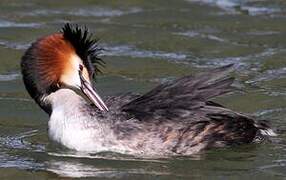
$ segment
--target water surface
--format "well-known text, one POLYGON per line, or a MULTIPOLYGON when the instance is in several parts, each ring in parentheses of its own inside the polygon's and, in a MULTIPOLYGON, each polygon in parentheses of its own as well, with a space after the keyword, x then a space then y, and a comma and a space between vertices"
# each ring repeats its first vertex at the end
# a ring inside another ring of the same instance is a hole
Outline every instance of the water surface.
POLYGON ((5 0, 0 2, 0 115, 0 179, 34 178, 39 179, 69 177, 136 179, 189 179, 193 178, 210 179, 239 179, 243 178, 278 179, 286 179, 286 127, 285 123, 286 101, 286 2, 282 0, 191 0, 170 1, 160 0, 154 2, 144 1, 82 1, 68 0, 49 2, 37 0, 24 1, 20 0, 5 0), (48 118, 30 98, 26 92, 22 83, 19 67, 20 58, 31 42, 44 35, 58 31, 66 21, 88 26, 100 40, 100 44, 105 50, 101 57, 108 63, 104 74, 98 77, 97 85, 102 95, 114 95, 128 91, 143 93, 157 84, 188 74, 200 72, 234 62, 236 71, 233 75, 238 79, 234 84, 244 90, 216 99, 217 101, 235 110, 251 114, 259 119, 268 119, 278 130, 279 136, 261 144, 214 150, 190 157, 182 157, 159 159, 143 159, 111 153, 97 154, 83 154, 64 149, 53 144, 47 139, 47 122, 48 118))

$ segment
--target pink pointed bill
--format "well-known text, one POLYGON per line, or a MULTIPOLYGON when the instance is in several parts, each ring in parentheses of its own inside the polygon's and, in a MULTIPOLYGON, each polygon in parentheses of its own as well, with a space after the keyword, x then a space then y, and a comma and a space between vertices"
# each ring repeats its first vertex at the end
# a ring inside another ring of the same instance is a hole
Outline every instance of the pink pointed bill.
POLYGON ((82 76, 80 76, 81 78, 81 84, 82 82, 81 88, 82 92, 88 97, 88 99, 102 111, 108 112, 107 111, 109 110, 104 102, 101 98, 96 92, 89 82, 85 80, 82 76))

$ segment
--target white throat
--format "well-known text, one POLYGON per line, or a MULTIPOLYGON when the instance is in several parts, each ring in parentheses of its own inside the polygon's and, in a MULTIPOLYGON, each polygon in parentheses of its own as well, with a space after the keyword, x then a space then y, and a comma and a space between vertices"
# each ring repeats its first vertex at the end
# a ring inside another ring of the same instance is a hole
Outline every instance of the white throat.
POLYGON ((52 104, 52 113, 48 124, 49 128, 49 137, 53 140, 71 149, 74 149, 80 151, 101 151, 100 146, 95 147, 94 140, 97 136, 104 140, 103 126, 96 120, 96 117, 92 117, 88 112, 88 105, 84 99, 73 91, 69 89, 61 89, 46 97, 45 100, 52 104))

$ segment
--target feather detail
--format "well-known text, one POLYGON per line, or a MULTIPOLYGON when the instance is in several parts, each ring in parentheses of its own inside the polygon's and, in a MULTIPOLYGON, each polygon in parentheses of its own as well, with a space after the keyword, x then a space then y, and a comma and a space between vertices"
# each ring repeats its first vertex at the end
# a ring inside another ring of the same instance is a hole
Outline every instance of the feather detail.
POLYGON ((132 101, 124 105, 122 108, 123 111, 133 114, 138 118, 142 118, 140 116, 144 114, 144 117, 151 116, 155 113, 165 114, 161 111, 174 111, 177 109, 183 109, 190 110, 198 108, 201 106, 205 105, 208 101, 210 99, 232 91, 231 85, 235 79, 231 77, 227 77, 227 75, 230 71, 233 65, 228 65, 212 70, 207 73, 203 73, 196 76, 186 76, 182 78, 169 82, 160 85, 155 88, 147 93, 132 101))
POLYGON ((65 39, 70 42, 75 49, 77 54, 82 60, 85 66, 88 68, 89 74, 94 77, 94 73, 97 74, 101 73, 99 66, 104 67, 105 63, 99 56, 99 55, 103 49, 97 46, 98 39, 94 39, 92 38, 93 34, 89 32, 89 31, 86 27, 82 28, 77 25, 72 25, 68 23, 62 28, 62 32, 65 39))

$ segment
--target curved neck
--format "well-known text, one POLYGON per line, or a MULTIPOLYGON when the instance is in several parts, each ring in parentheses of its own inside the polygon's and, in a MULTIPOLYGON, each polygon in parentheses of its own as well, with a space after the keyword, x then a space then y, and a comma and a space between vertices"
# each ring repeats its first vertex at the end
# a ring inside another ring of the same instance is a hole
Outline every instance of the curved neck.
POLYGON ((66 112, 67 113, 76 113, 83 112, 85 109, 87 105, 87 102, 80 96, 72 90, 68 89, 60 89, 50 94, 44 98, 43 102, 44 102, 51 105, 51 113, 54 111, 59 109, 66 112))

